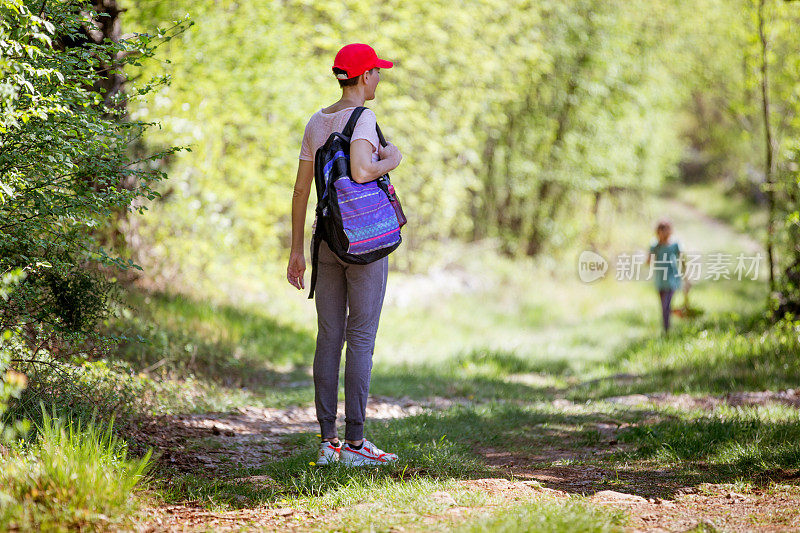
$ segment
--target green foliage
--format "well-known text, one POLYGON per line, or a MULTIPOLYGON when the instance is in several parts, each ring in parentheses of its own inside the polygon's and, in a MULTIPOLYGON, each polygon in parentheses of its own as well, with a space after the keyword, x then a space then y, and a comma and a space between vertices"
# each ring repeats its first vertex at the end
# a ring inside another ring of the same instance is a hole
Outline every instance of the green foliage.
POLYGON ((67 531, 72 530, 105 531, 126 525, 139 505, 134 490, 142 481, 150 466, 150 453, 139 459, 129 459, 126 445, 113 435, 113 422, 104 428, 93 423, 85 425, 53 418, 44 410, 44 417, 37 429, 38 439, 0 458, 0 527, 15 530, 67 531))
MULTIPOLYGON (((83 37, 99 15, 79 9, 79 3, 68 0, 41 3, 24 0, 1 0, 0 5, 0 229, 0 273, 21 268, 27 276, 4 302, 0 329, 28 324, 20 333, 34 352, 50 333, 88 333, 104 315, 109 287, 94 271, 98 265, 125 269, 136 266, 131 261, 115 256, 101 243, 102 230, 115 220, 115 212, 142 212, 141 200, 158 196, 152 185, 165 177, 152 163, 176 151, 171 148, 145 156, 136 156, 131 149, 149 124, 143 122, 123 120, 124 99, 134 100, 149 91, 151 87, 134 88, 107 98, 93 89, 108 68, 121 69, 152 55, 155 44, 169 36, 165 30, 156 36, 138 35, 119 41, 94 44, 83 37)), ((60 353, 56 343, 47 341, 51 353, 60 353)), ((74 336, 67 343, 73 344, 79 339, 74 336)))
POLYGON ((689 144, 682 166, 683 176, 687 181, 707 180, 722 181, 730 196, 743 196, 750 201, 743 206, 744 216, 774 199, 774 208, 769 215, 775 228, 775 273, 779 281, 775 298, 776 318, 782 318, 786 312, 800 314, 800 238, 797 210, 799 204, 797 140, 800 135, 800 102, 796 84, 800 71, 796 31, 800 18, 800 3, 780 0, 724 0, 713 2, 714 8, 705 9, 700 24, 689 26, 682 40, 692 47, 693 59, 684 71, 689 83, 690 97, 687 101, 684 135, 689 144), (772 145, 768 146, 765 130, 764 95, 767 100, 772 145), (767 182, 767 150, 772 156, 771 183, 767 182), (759 33, 759 11, 763 16, 765 51, 759 33))
MULTIPOLYGON (((776 317, 783 318, 787 312, 796 317, 800 317, 800 141, 796 135, 786 152, 787 156, 783 164, 782 179, 779 180, 779 189, 783 218, 781 226, 782 230, 780 237, 781 249, 785 250, 781 264, 780 290, 777 300, 776 317)), ((800 136, 800 121, 796 122, 797 131, 800 136)))
POLYGON ((8 369, 8 353, 4 349, 5 339, 0 340, 0 442, 8 442, 12 440, 19 434, 23 434, 27 431, 28 425, 22 420, 16 420, 9 424, 3 421, 10 399, 15 398, 19 398, 27 383, 27 379, 25 375, 8 369))
MULTIPOLYGON (((14 351, 9 348, 15 340, 14 331, 0 328, 0 446, 4 442, 8 442, 15 438, 18 434, 27 432, 28 426, 27 422, 23 420, 15 420, 9 424, 5 422, 6 413, 10 399, 18 399, 27 385, 27 376, 9 368, 14 351)), ((17 283, 23 277, 21 271, 17 270, 0 277, 0 296, 5 300, 8 296, 9 288, 17 283)))
POLYGON ((34 363, 16 363, 14 367, 32 377, 28 387, 13 404, 8 414, 15 418, 23 418, 37 422, 42 420, 45 415, 41 409, 42 405, 52 405, 58 414, 78 420, 86 421, 98 416, 104 420, 114 417, 119 420, 121 429, 127 429, 129 424, 145 411, 157 386, 152 381, 139 376, 129 365, 123 362, 106 360, 86 361, 76 364, 54 360, 46 354, 40 354, 34 363))
POLYGON ((100 281, 90 273, 77 270, 64 276, 59 276, 51 271, 45 273, 46 282, 56 304, 55 308, 59 321, 68 331, 86 332, 102 319, 106 310, 107 299, 100 281))
MULTIPOLYGON (((237 277, 249 280, 280 277, 290 230, 288 201, 303 124, 311 113, 338 98, 338 87, 330 73, 330 60, 342 43, 358 40, 372 43, 381 54, 396 61, 396 67, 385 72, 374 106, 385 130, 406 156, 394 177, 411 217, 403 248, 391 258, 397 267, 429 267, 443 237, 498 239, 506 253, 556 252, 568 243, 605 235, 597 211, 637 209, 642 197, 676 174, 688 181, 721 179, 728 194, 744 197, 744 214, 763 201, 763 125, 760 110, 759 57, 755 2, 747 0, 704 0, 700 2, 506 2, 470 0, 454 11, 449 5, 421 2, 281 2, 264 9, 251 1, 145 0, 125 14, 130 27, 148 27, 190 12, 198 24, 162 50, 163 67, 179 81, 133 109, 134 117, 164 116, 164 129, 147 135, 146 141, 155 147, 174 141, 191 145, 195 151, 169 160, 172 182, 163 190, 165 198, 146 215, 141 262, 159 273, 158 282, 226 291, 237 277)), ((781 269, 798 264, 790 250, 796 248, 797 158, 791 155, 797 136, 797 57, 794 33, 798 20, 798 3, 766 0, 772 115, 776 130, 781 217, 787 220, 781 269)))
POLYGON ((133 5, 124 22, 132 28, 146 27, 190 13, 197 25, 162 48, 157 57, 170 62, 145 71, 166 68, 175 82, 131 110, 136 118, 160 117, 165 128, 145 136, 153 147, 176 141, 193 147, 169 161, 170 180, 161 191, 164 197, 145 214, 141 263, 159 274, 160 283, 204 284, 216 291, 236 277, 262 278, 277 275, 287 252, 291 191, 303 127, 310 114, 339 98, 339 90, 329 66, 340 45, 355 40, 370 42, 381 55, 396 61, 394 69, 384 71, 377 99, 371 102, 385 131, 404 153, 404 162, 392 175, 412 218, 404 237, 406 244, 393 258, 398 266, 426 265, 442 237, 497 237, 508 251, 524 253, 576 238, 591 220, 571 215, 587 211, 597 194, 652 190, 670 173, 681 152, 671 120, 676 110, 676 80, 661 63, 673 24, 668 10, 645 2, 507 2, 472 0, 454 10, 448 5, 425 2, 291 2, 272 3, 189 0, 170 2, 149 0, 133 5))

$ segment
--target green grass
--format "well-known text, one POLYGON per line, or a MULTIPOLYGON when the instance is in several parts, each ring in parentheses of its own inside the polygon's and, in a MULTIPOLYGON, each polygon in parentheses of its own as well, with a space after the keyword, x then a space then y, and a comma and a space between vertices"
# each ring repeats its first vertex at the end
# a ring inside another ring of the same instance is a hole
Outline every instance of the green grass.
POLYGON ((386 479, 379 482, 366 484, 352 483, 317 499, 309 508, 318 511, 338 510, 334 518, 325 527, 339 531, 385 531, 398 527, 421 529, 433 529, 433 524, 441 528, 459 520, 447 519, 447 511, 455 505, 470 508, 502 504, 502 499, 466 489, 450 481, 412 476, 402 481, 386 479), (456 502, 436 500, 431 494, 445 492, 456 502))
POLYGON ((137 458, 129 458, 126 445, 114 435, 112 425, 104 428, 98 425, 66 422, 52 418, 46 413, 37 428, 37 438, 33 442, 18 444, 8 455, 0 456, 0 529, 62 531, 74 530, 101 531, 115 529, 128 525, 131 518, 141 504, 134 491, 142 481, 150 465, 150 454, 137 458))
POLYGON ((285 494, 285 490, 271 482, 264 483, 259 479, 252 478, 259 475, 244 471, 229 472, 225 477, 212 477, 199 473, 171 473, 168 477, 164 471, 161 477, 155 481, 152 487, 158 496, 158 500, 168 504, 185 502, 189 501, 212 510, 249 507, 266 504, 274 503, 285 494))
MULTIPOLYGON (((230 468, 213 476, 203 473, 171 473, 156 484, 162 501, 175 503, 191 501, 214 510, 288 506, 334 517, 314 527, 359 531, 385 529, 394 524, 420 528, 459 527, 497 530, 512 527, 504 511, 487 514, 485 509, 506 508, 520 503, 484 500, 457 490, 456 479, 508 476, 504 470, 486 467, 478 451, 488 449, 510 453, 530 468, 601 468, 604 474, 582 491, 609 489, 670 498, 679 487, 724 482, 765 486, 780 472, 798 468, 797 421, 790 410, 755 409, 739 415, 720 409, 708 414, 647 405, 631 407, 608 403, 605 399, 629 394, 676 393, 723 395, 730 391, 786 388, 800 379, 796 325, 788 323, 769 326, 760 314, 766 291, 762 282, 703 283, 693 289, 693 303, 707 311, 701 318, 675 321, 675 329, 666 337, 659 331, 657 301, 650 285, 607 280, 590 286, 563 281, 555 287, 518 295, 516 302, 487 303, 489 294, 479 292, 432 304, 421 314, 403 316, 400 329, 388 327, 379 339, 385 350, 376 357, 371 388, 373 394, 424 400, 440 396, 458 401, 450 408, 385 422, 367 421, 366 434, 381 446, 401 455, 399 463, 380 469, 357 471, 339 467, 319 468, 313 465, 317 438, 310 433, 292 435, 285 444, 297 450, 291 456, 254 469, 230 468), (425 499, 427 494, 446 489, 468 510, 458 520, 425 499), (447 323, 457 309, 481 309, 455 321, 457 334, 446 328, 432 327, 412 336, 414 325, 447 323), (545 301, 552 303, 552 314, 535 311, 545 301), (601 427, 620 428, 610 437, 601 427), (401 347, 390 359, 389 346, 401 347), (369 499, 381 493, 382 503, 369 499), (514 306, 527 311, 515 315, 514 306)), ((269 386, 241 389, 214 381, 212 373, 192 377, 194 387, 217 388, 215 399, 195 404, 234 407, 250 403, 269 405, 310 404, 314 394, 307 371, 312 352, 293 378, 307 382, 291 388, 270 359, 253 351, 244 364, 274 369, 269 386)), ((579 500, 565 504, 554 502, 525 505, 513 512, 537 514, 534 530, 564 530, 566 523, 587 531, 611 531, 622 527, 625 517, 604 513, 579 500)), ((174 315, 189 307, 182 329, 190 332, 193 319, 208 324, 191 306, 204 306, 184 298, 179 307, 166 297, 160 300, 174 315)), ((408 310, 389 308, 389 325, 408 310)), ((189 391, 176 391, 175 409, 189 391)), ((161 324, 169 336, 181 330, 161 324)), ((212 327, 225 328, 227 323, 221 319, 212 327)))
POLYGON ((620 433, 620 440, 636 444, 636 449, 632 457, 644 459, 653 459, 665 464, 683 461, 698 462, 714 466, 714 475, 719 480, 752 479, 762 475, 767 477, 782 470, 800 468, 800 414, 796 409, 777 406, 740 408, 721 407, 710 413, 706 412, 674 413, 655 423, 646 426, 637 425, 620 433))
POLYGON ((309 355, 314 353, 314 339, 312 333, 280 322, 256 308, 200 301, 181 294, 151 293, 129 290, 116 310, 116 318, 107 325, 108 332, 127 338, 117 348, 116 357, 144 374, 139 377, 147 390, 147 409, 156 413, 227 411, 246 405, 260 405, 268 407, 306 404, 314 398, 307 364, 309 355))
POLYGON ((644 339, 617 353, 599 369, 597 377, 579 384, 569 391, 568 396, 573 399, 598 398, 630 394, 662 392, 721 395, 731 391, 778 390, 795 387, 800 377, 800 363, 795 355, 800 352, 800 338, 793 323, 781 322, 771 325, 759 314, 742 315, 732 313, 710 317, 679 329, 666 338, 644 339))
POLYGON ((275 377, 274 373, 282 369, 286 371, 307 362, 307 354, 314 349, 314 339, 309 332, 278 321, 254 307, 241 307, 194 300, 181 294, 149 293, 129 291, 124 306, 119 311, 124 321, 117 323, 116 332, 123 333, 132 339, 120 346, 117 356, 143 367, 160 363, 168 370, 173 370, 183 375, 188 374, 213 377, 228 386, 245 386, 275 377), (148 342, 137 342, 137 335, 148 342))
MULTIPOLYGON (((298 450, 290 457, 247 470, 233 468, 213 477, 200 472, 168 475, 158 489, 165 502, 193 501, 214 510, 264 505, 335 511, 350 518, 347 509, 367 494, 381 491, 400 506, 391 519, 421 527, 436 509, 420 513, 426 493, 418 484, 427 482, 429 491, 441 490, 455 479, 506 476, 504 471, 485 467, 478 452, 482 447, 512 453, 531 468, 598 466, 610 472, 585 490, 613 489, 669 497, 678 486, 725 481, 767 482, 771 471, 797 468, 796 421, 771 419, 761 410, 751 413, 746 424, 719 411, 705 416, 649 406, 634 408, 607 403, 604 399, 615 396, 671 392, 701 395, 786 387, 798 381, 800 369, 793 355, 798 353, 798 338, 794 324, 768 326, 759 313, 765 294, 763 282, 702 283, 693 289, 693 302, 708 312, 695 320, 676 320, 674 331, 666 337, 659 331, 657 301, 649 284, 606 281, 588 287, 563 281, 557 287, 520 295, 515 303, 485 304, 489 295, 480 292, 433 304, 423 313, 402 319, 409 330, 425 322, 448 323, 446 309, 481 309, 480 313, 460 317, 459 335, 434 327, 417 335, 389 327, 378 341, 384 346, 428 347, 432 351, 406 357, 401 349, 391 361, 386 350, 376 358, 371 389, 372 394, 419 399, 451 398, 461 403, 442 410, 385 422, 366 421, 368 438, 401 455, 400 463, 375 471, 354 472, 343 468, 318 468, 310 464, 315 459, 316 437, 312 434, 296 434, 286 444, 298 450), (545 301, 552 302, 553 314, 530 311, 517 315, 504 306, 534 310, 545 301), (616 437, 624 447, 610 444, 611 437, 598 429, 602 425, 621 428, 616 437), (658 470, 661 483, 640 484, 658 470), (569 313, 572 301, 581 302, 575 314, 569 313), (698 439, 681 439, 681 434, 698 433, 698 439), (575 402, 566 406, 552 402, 565 399, 575 402), (578 295, 596 303, 586 304, 578 295)), ((230 408, 249 403, 280 405, 309 404, 314 395, 308 374, 302 374, 307 384, 288 388, 285 376, 245 391, 215 382, 210 374, 193 377, 195 387, 217 387, 216 398, 203 403, 230 408)), ((391 522, 362 518, 353 522, 352 530, 378 529, 391 522)), ((199 304, 184 298, 178 307, 166 296, 161 301, 173 315, 199 304)), ((615 520, 595 516, 588 507, 589 525, 616 528, 615 520)), ((553 516, 553 530, 559 530, 557 515, 585 512, 579 507, 559 509, 553 516)), ((202 314, 188 311, 183 328, 190 332, 192 320, 206 321, 202 314)), ((408 311, 389 308, 390 318, 408 311)), ((170 336, 181 330, 161 325, 170 336)), ((188 396, 188 391, 176 391, 176 398, 188 396)), ((268 353, 259 364, 271 365, 268 353)), ((256 364, 256 351, 246 364, 256 364)), ((225 328, 222 318, 213 327, 225 328)), ((495 528, 505 527, 500 516, 495 528)))
MULTIPOLYGON (((481 468, 472 457, 462 457, 441 451, 453 445, 446 443, 430 443, 432 449, 422 455, 406 448, 402 464, 376 468, 351 469, 336 465, 322 468, 309 464, 312 456, 305 453, 256 471, 235 472, 236 482, 186 476, 172 483, 171 488, 161 493, 170 496, 167 501, 192 501, 201 503, 214 510, 265 505, 276 507, 290 507, 328 518, 311 529, 346 531, 385 531, 399 526, 434 530, 505 531, 513 529, 507 518, 510 512, 527 519, 532 531, 620 531, 626 519, 624 513, 602 511, 575 500, 564 502, 539 494, 541 500, 519 506, 518 495, 499 492, 494 494, 468 488, 455 482, 467 472, 476 477, 481 468), (465 510, 464 516, 448 514, 448 510, 455 507, 465 510), (446 492, 453 500, 442 500, 431 495, 446 492), (460 472, 450 469, 463 459, 467 460, 460 472), (274 484, 264 487, 261 481, 266 473, 274 484), (426 463, 427 468, 409 467, 426 463)), ((491 475, 484 471, 482 478, 491 475)))
POLYGON ((370 422, 370 437, 383 442, 392 442, 392 449, 403 456, 401 461, 375 469, 352 469, 336 464, 323 468, 314 464, 318 439, 315 435, 306 433, 296 434, 289 438, 286 444, 295 446, 299 452, 286 459, 267 462, 264 467, 251 469, 232 469, 224 473, 226 481, 199 475, 178 475, 171 478, 162 488, 162 496, 169 502, 188 500, 199 501, 213 508, 220 505, 234 507, 275 502, 280 497, 297 499, 322 497, 348 487, 358 486, 368 491, 371 486, 395 480, 423 479, 448 479, 492 474, 470 451, 467 442, 454 442, 443 435, 436 439, 424 439, 436 422, 424 414, 409 424, 399 420, 392 420, 384 423, 370 422), (269 476, 269 487, 262 486, 262 476, 269 476), (255 482, 246 481, 255 477, 255 482), (229 480, 244 480, 234 483, 229 480))
POLYGON ((530 503, 501 511, 493 516, 475 521, 456 529, 456 531, 473 533, 482 532, 502 533, 507 532, 547 532, 602 533, 621 532, 626 530, 627 518, 625 512, 594 508, 578 501, 556 502, 544 500, 530 503))
MULTIPOLYGON (((485 346, 465 352, 428 354, 428 362, 388 362, 385 357, 374 364, 372 390, 376 394, 424 399, 432 396, 459 397, 486 401, 503 398, 532 402, 561 396, 578 401, 637 393, 664 392, 722 393, 732 390, 753 390, 790 387, 800 379, 800 367, 794 354, 798 353, 800 341, 791 331, 792 324, 769 326, 760 307, 766 295, 762 282, 727 282, 716 285, 709 283, 695 287, 693 297, 695 305, 714 311, 694 320, 675 319, 674 330, 666 337, 659 330, 655 307, 627 311, 627 299, 648 298, 649 287, 632 286, 631 294, 620 293, 617 298, 618 308, 560 323, 532 324, 525 336, 531 340, 516 349, 485 346), (720 312, 724 301, 733 302, 737 311, 720 312)), ((502 331, 512 338, 516 325, 502 331)), ((596 287, 603 298, 608 288, 601 285, 596 287)), ((479 323, 487 316, 483 314, 473 319, 479 323)))

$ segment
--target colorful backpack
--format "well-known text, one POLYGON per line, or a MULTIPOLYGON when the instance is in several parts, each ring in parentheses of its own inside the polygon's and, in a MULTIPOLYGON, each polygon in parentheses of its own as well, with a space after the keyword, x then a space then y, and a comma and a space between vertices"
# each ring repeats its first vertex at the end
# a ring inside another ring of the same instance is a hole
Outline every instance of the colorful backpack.
MULTIPOLYGON (((313 236, 312 271, 309 299, 313 299, 317 276, 319 247, 323 239, 331 249, 342 261, 352 264, 368 264, 384 257, 396 249, 402 241, 400 229, 406 220, 387 174, 375 180, 361 184, 351 179, 349 159, 350 140, 359 117, 366 107, 361 106, 353 111, 343 131, 332 133, 324 145, 317 150, 315 156, 315 182, 318 201, 316 208, 316 229, 313 236)), ((381 145, 387 146, 379 127, 377 131, 381 145)))

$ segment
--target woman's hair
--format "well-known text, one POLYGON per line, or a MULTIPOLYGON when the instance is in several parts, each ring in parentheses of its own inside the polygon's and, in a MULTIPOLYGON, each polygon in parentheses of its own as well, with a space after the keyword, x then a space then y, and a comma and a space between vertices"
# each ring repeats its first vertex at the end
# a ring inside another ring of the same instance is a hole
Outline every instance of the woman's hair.
MULTIPOLYGON (((336 79, 339 83, 340 87, 355 86, 358 82, 359 75, 351 78, 345 79, 336 79)), ((335 75, 342 74, 346 74, 346 71, 333 66, 333 71, 335 75)), ((374 68, 368 71, 372 73, 374 70, 374 68)))
POLYGON ((656 227, 656 231, 669 230, 673 229, 672 228, 672 224, 670 220, 665 218, 663 218, 658 220, 656 227))

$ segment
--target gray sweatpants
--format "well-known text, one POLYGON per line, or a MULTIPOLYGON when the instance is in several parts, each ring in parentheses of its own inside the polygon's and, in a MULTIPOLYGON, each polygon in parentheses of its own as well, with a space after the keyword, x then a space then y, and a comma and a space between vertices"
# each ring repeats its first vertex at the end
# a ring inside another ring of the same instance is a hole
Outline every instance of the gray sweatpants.
POLYGON ((344 342, 347 341, 345 368, 345 440, 359 440, 363 438, 363 430, 372 366, 373 350, 385 293, 388 270, 388 256, 367 265, 353 265, 341 261, 323 240, 319 249, 318 274, 315 291, 315 300, 318 318, 318 331, 313 369, 316 413, 323 439, 337 437, 336 424, 340 360, 344 342))

